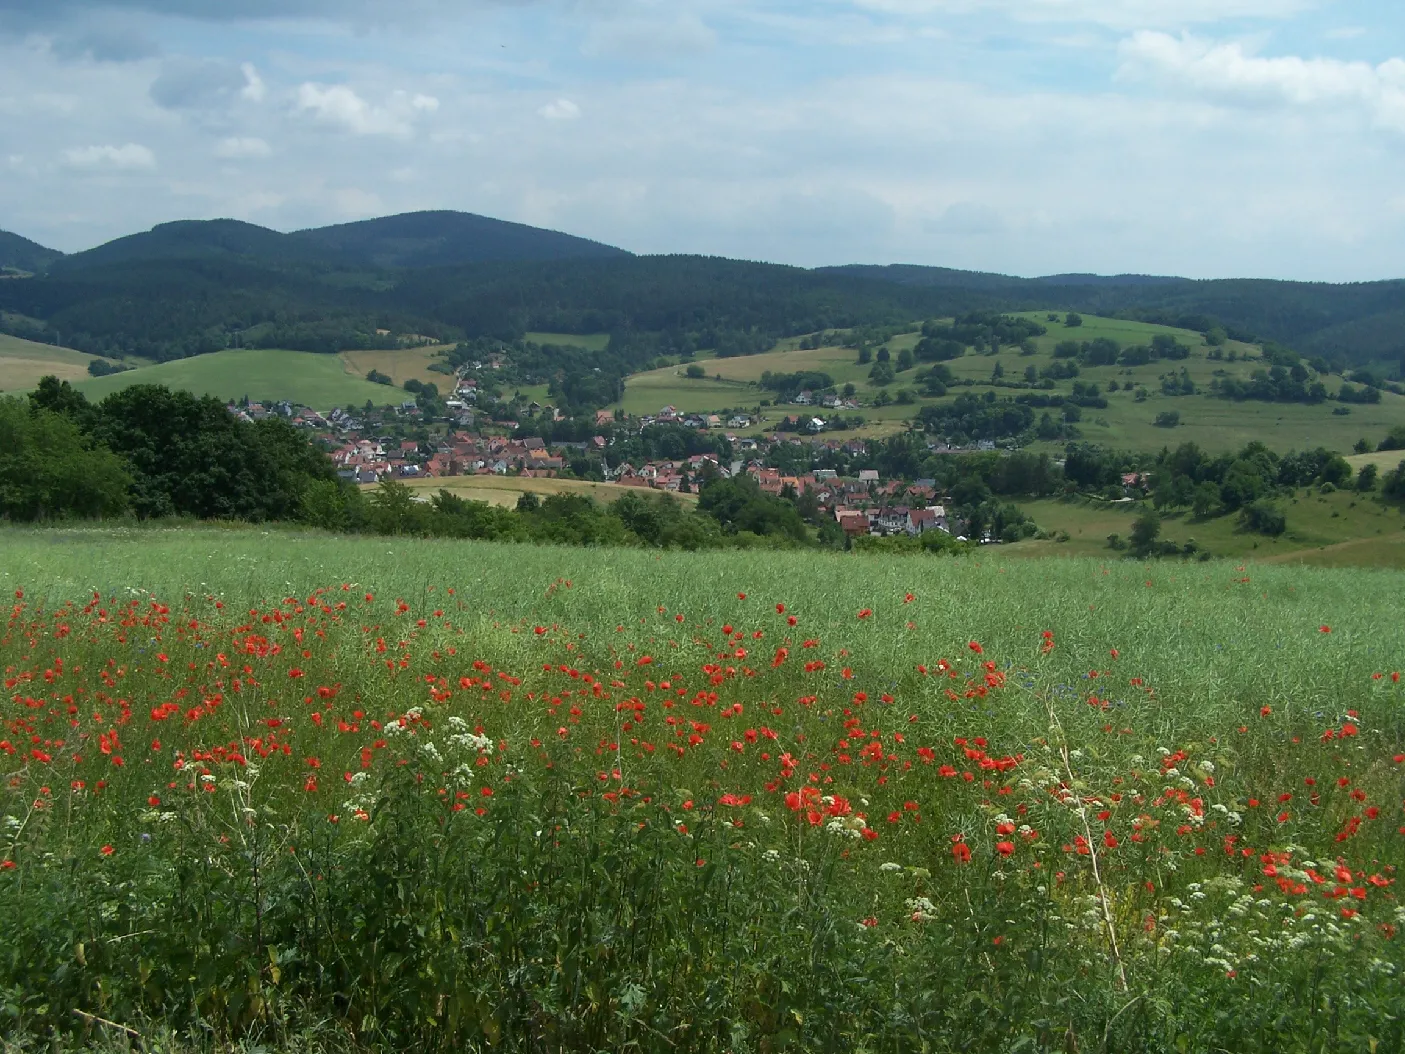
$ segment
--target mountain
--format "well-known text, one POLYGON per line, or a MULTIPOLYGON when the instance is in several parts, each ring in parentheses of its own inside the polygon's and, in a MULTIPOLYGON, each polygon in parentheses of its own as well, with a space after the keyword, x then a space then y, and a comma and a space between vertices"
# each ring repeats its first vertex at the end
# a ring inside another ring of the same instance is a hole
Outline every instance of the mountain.
POLYGON ((0 272, 8 270, 30 273, 42 272, 64 255, 60 251, 50 249, 20 236, 0 229, 0 272))
POLYGON ((575 236, 472 214, 447 211, 418 212, 296 232, 288 237, 297 244, 313 247, 341 260, 382 269, 395 269, 491 262, 621 258, 631 255, 624 250, 575 236))
POLYGON ((54 339, 95 354, 135 354, 163 361, 231 346, 281 347, 323 351, 393 346, 398 334, 421 334, 448 341, 479 336, 510 338, 528 332, 607 333, 639 355, 709 347, 740 353, 769 346, 778 337, 858 326, 906 323, 976 311, 1041 310, 1120 316, 1207 332, 1217 325, 1237 340, 1270 340, 1347 365, 1382 364, 1405 371, 1405 281, 1346 284, 1242 280, 1198 281, 1165 276, 1064 274, 1032 278, 923 266, 850 266, 814 269, 688 256, 633 256, 624 250, 569 235, 463 213, 420 212, 286 234, 235 220, 175 221, 64 258, 17 238, 0 245, 24 247, 36 277, 0 281, 0 317, 32 339, 54 339))
POLYGON ((412 213, 286 234, 237 220, 179 221, 158 225, 149 231, 123 237, 64 259, 55 271, 70 272, 144 261, 242 260, 277 268, 308 268, 321 271, 383 271, 458 264, 627 257, 626 251, 574 236, 470 214, 444 211, 412 213))

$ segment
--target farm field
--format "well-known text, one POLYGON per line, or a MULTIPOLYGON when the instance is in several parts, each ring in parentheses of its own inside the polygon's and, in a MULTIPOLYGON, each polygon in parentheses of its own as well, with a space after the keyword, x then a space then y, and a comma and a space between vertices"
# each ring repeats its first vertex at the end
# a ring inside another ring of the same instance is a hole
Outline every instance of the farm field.
POLYGON ((369 372, 374 369, 389 377, 397 388, 403 388, 405 381, 413 379, 425 383, 434 383, 441 394, 446 394, 453 388, 454 375, 430 370, 431 365, 443 363, 442 353, 453 345, 430 345, 425 347, 391 350, 345 351, 340 354, 346 373, 363 381, 369 372))
POLYGON ((0 651, 7 675, 0 763, 0 960, 9 1043, 79 1044, 93 1015, 154 1038, 193 1034, 296 1050, 618 1050, 782 1050, 1374 1052, 1405 1049, 1402 768, 1405 763, 1405 623, 1387 618, 1405 581, 1399 572, 1012 558, 1004 548, 961 559, 557 549, 241 530, 7 530, 0 582, 11 608, 0 651))
MULTIPOLYGON (((403 481, 408 487, 427 496, 444 490, 468 500, 481 501, 502 507, 514 507, 522 493, 531 492, 543 497, 553 494, 571 494, 588 496, 602 503, 610 503, 627 493, 643 494, 650 497, 660 492, 600 482, 552 478, 527 478, 506 476, 478 475, 403 481)), ((684 504, 696 504, 696 494, 676 494, 675 498, 684 504)), ((362 490, 373 491, 376 486, 368 485, 362 490)))
POLYGON ((144 367, 113 376, 84 380, 74 385, 93 400, 136 383, 162 384, 199 395, 209 394, 225 400, 247 397, 254 401, 290 400, 323 411, 350 404, 361 407, 368 399, 377 405, 397 403, 408 397, 402 392, 348 375, 340 356, 274 349, 232 349, 144 367))
POLYGON ((1392 470, 1405 461, 1405 451, 1397 450, 1395 451, 1380 451, 1364 454, 1355 454, 1347 455, 1345 459, 1352 465, 1354 471, 1359 472, 1361 468, 1372 464, 1376 465, 1381 474, 1392 470))
POLYGON ((35 387, 43 376, 54 375, 61 380, 78 381, 89 377, 87 366, 95 357, 75 350, 33 342, 6 334, 0 333, 0 393, 16 394, 25 392, 35 387))
MULTIPOLYGON (((1192 349, 1190 359, 1137 366, 1083 367, 1078 380, 1095 382, 1105 391, 1110 380, 1120 389, 1108 394, 1109 408, 1086 410, 1077 426, 1086 440, 1121 449, 1149 452, 1191 441, 1212 452, 1235 450, 1256 439, 1279 451, 1323 446, 1346 453, 1361 437, 1377 441, 1392 428, 1405 423, 1405 398, 1386 392, 1380 405, 1349 405, 1347 415, 1334 414, 1335 402, 1314 405, 1221 400, 1207 395, 1169 396, 1161 393, 1161 375, 1184 369, 1203 393, 1218 373, 1247 379, 1261 365, 1256 347, 1229 341, 1223 350, 1241 357, 1235 362, 1209 360, 1201 334, 1165 326, 1084 315, 1083 326, 1070 329, 1061 322, 1049 322, 1045 312, 1020 313, 1048 327, 1048 333, 1035 339, 1036 353, 1028 356, 1009 346, 996 355, 972 353, 946 363, 956 378, 976 383, 955 388, 943 399, 918 398, 916 405, 866 406, 860 411, 868 423, 857 434, 876 438, 898 430, 902 420, 916 417, 922 406, 950 402, 963 392, 1017 396, 1021 391, 988 384, 998 364, 1007 381, 1021 380, 1030 366, 1038 371, 1052 365, 1054 345, 1064 340, 1088 341, 1107 336, 1125 346, 1148 342, 1156 335, 1170 335, 1192 349), (1158 427, 1154 419, 1164 411, 1178 411, 1181 423, 1174 428, 1158 427), (1134 400, 1138 386, 1150 393, 1144 402, 1134 400)), ((760 356, 699 360, 709 374, 705 380, 687 380, 682 364, 629 377, 621 406, 631 413, 654 413, 669 403, 686 412, 714 412, 729 406, 753 407, 773 394, 756 386, 763 372, 790 373, 809 369, 828 373, 839 386, 853 382, 861 402, 869 403, 879 389, 868 381, 869 366, 859 366, 855 350, 839 347, 797 351, 793 339, 760 356)), ((920 336, 915 332, 894 337, 887 345, 892 355, 915 345, 920 336)), ((920 391, 912 371, 901 373, 887 389, 892 396, 905 387, 920 391)), ((782 405, 765 410, 769 424, 806 408, 782 405)), ((1072 381, 1064 380, 1053 392, 1069 393, 1072 381)), ((1341 383, 1333 377, 1329 389, 1341 383)))
MULTIPOLYGON (((1278 539, 1243 530, 1233 514, 1198 522, 1187 510, 1163 515, 1161 537, 1181 545, 1192 540, 1218 557, 1259 561, 1316 563, 1405 568, 1405 516, 1400 509, 1343 489, 1324 495, 1314 490, 1297 492, 1292 499, 1276 502, 1287 514, 1287 530, 1278 539)), ((1107 538, 1114 533, 1127 540, 1135 517, 1145 508, 1145 504, 1045 499, 1019 503, 1044 532, 1068 532, 1069 541, 1029 540, 1000 547, 1005 553, 1022 556, 1097 556, 1109 560, 1121 560, 1125 555, 1108 547, 1107 538)))

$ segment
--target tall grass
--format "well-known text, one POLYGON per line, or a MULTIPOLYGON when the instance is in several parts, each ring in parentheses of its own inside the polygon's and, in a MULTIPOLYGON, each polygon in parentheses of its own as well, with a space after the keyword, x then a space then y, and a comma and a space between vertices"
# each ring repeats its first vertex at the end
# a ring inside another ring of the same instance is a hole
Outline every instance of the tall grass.
POLYGON ((1001 560, 994 550, 964 561, 777 554, 667 555, 187 530, 4 533, 0 588, 16 596, 0 645, 6 687, 0 717, 0 1027, 18 1043, 176 1033, 187 1044, 245 1043, 436 1050, 1101 1050, 1370 1051, 1405 1049, 1398 870, 1405 859, 1405 712, 1395 670, 1405 665, 1405 624, 1390 615, 1404 578, 1392 573, 1001 560))

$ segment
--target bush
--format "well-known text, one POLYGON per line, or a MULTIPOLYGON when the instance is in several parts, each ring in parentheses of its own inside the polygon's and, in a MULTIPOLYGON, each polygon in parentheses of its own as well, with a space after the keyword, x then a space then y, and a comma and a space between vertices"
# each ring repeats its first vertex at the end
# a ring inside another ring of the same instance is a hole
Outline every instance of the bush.
POLYGON ((1153 422, 1156 427, 1167 428, 1174 428, 1180 425, 1180 413, 1177 411, 1166 411, 1158 414, 1153 422))
POLYGON ((704 367, 698 364, 691 364, 687 366, 685 373, 688 378, 693 379, 701 379, 705 378, 706 374, 704 367))
POLYGON ((1240 513, 1240 522, 1247 530, 1273 537, 1281 536, 1286 528, 1286 516, 1283 511, 1269 501, 1259 500, 1244 507, 1240 513))

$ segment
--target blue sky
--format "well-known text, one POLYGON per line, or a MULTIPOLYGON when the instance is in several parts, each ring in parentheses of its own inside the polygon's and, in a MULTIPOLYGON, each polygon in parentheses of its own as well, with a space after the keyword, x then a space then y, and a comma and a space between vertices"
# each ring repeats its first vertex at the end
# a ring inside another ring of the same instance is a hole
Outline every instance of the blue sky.
POLYGON ((644 252, 696 252, 802 264, 906 262, 1030 274, 1078 271, 1359 280, 1405 275, 1405 8, 1379 0, 456 0, 0 0, 0 226, 70 251, 170 219, 232 216, 284 230, 424 208, 461 209, 569 231, 644 252))

